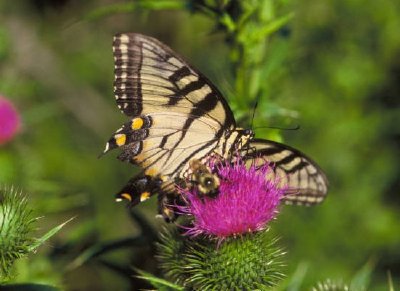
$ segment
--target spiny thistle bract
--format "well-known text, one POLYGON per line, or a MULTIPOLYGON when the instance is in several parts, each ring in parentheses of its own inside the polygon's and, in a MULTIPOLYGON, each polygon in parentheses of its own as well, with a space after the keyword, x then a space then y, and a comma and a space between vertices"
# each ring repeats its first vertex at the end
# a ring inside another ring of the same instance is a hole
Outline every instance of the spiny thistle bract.
POLYGON ((28 206, 27 199, 22 194, 22 193, 12 188, 2 188, 0 191, 0 282, 5 281, 8 279, 11 273, 11 268, 15 260, 25 256, 30 252, 30 248, 34 241, 31 235, 34 228, 34 222, 38 219, 32 217, 32 211, 28 206))
POLYGON ((188 289, 201 290, 253 290, 257 289, 264 290, 276 285, 284 276, 282 273, 284 252, 276 244, 276 239, 271 238, 270 233, 266 230, 250 234, 250 233, 237 237, 230 237, 220 242, 199 237, 193 238, 179 234, 177 230, 165 230, 161 237, 161 242, 157 244, 159 263, 167 278, 188 289))

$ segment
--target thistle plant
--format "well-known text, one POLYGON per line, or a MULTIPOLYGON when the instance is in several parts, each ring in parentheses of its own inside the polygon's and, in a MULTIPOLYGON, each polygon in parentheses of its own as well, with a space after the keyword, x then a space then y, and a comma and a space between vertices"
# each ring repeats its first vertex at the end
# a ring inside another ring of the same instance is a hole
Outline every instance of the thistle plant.
POLYGON ((223 163, 214 165, 220 178, 219 193, 217 197, 199 197, 198 189, 194 187, 189 190, 182 189, 180 194, 186 198, 187 206, 178 207, 190 220, 188 224, 183 227, 183 234, 176 231, 166 231, 163 235, 158 247, 160 263, 167 277, 185 288, 200 290, 244 290, 265 289, 275 285, 283 278, 282 265, 284 252, 276 244, 276 238, 271 237, 266 224, 276 216, 280 200, 283 195, 285 188, 279 187, 278 179, 265 180, 265 177, 274 169, 267 163, 258 168, 254 165, 248 166, 238 157, 235 163, 231 164, 223 163))
POLYGON ((0 190, 0 282, 4 281, 10 277, 11 273, 11 267, 17 259, 27 256, 32 249, 35 241, 32 235, 37 220, 38 219, 32 216, 32 209, 29 208, 26 197, 25 197, 19 192, 12 188, 0 190))
POLYGON ((185 289, 202 290, 264 290, 276 285, 284 278, 283 270, 285 253, 277 244, 277 239, 272 237, 270 232, 266 230, 254 233, 249 233, 234 237, 228 237, 221 243, 202 237, 193 238, 183 235, 175 229, 165 229, 161 236, 161 241, 157 244, 160 266, 166 278, 185 289))
POLYGON ((19 191, 11 187, 0 188, 0 284, 10 281, 14 276, 13 267, 14 263, 19 259, 26 257, 34 252, 41 245, 61 229, 68 221, 53 228, 42 236, 36 239, 34 232, 37 228, 37 222, 39 218, 33 215, 33 209, 29 206, 27 197, 19 191))

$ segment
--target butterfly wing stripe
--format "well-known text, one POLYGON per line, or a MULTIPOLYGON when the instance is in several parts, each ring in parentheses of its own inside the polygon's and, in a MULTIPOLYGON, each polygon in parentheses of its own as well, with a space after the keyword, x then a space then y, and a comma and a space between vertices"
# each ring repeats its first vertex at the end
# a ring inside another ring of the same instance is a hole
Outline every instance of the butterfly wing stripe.
MULTIPOLYGON (((188 115, 188 118, 197 118, 206 117, 223 126, 223 122, 222 118, 218 119, 212 114, 210 114, 210 111, 205 111, 204 108, 200 107, 196 105, 191 106, 178 104, 174 106, 175 107, 169 109, 170 111, 169 113, 166 108, 167 106, 163 104, 159 104, 161 102, 153 100, 155 101, 149 101, 141 103, 145 105, 146 105, 153 107, 159 107, 164 110, 161 112, 159 112, 151 114, 152 115, 164 114, 172 116, 175 113, 171 110, 176 109, 174 110, 179 112, 183 110, 179 110, 181 109, 187 109, 186 111, 188 115), (192 113, 192 109, 195 109, 193 108, 197 108, 196 112, 192 113)), ((136 103, 136 101, 130 101, 128 102, 136 103)), ((123 102, 127 102, 129 101, 125 101, 123 102)))
MULTIPOLYGON (((179 139, 175 144, 173 147, 174 148, 179 148, 179 145, 182 143, 186 136, 189 131, 189 130, 184 130, 186 131, 182 131, 181 137, 179 139)), ((191 154, 184 160, 188 161, 196 154, 202 149, 201 146, 200 148, 196 150, 192 150, 192 154, 191 154)), ((193 121, 191 121, 189 124, 188 120, 192 120, 192 119, 188 119, 185 124, 183 128, 186 129, 186 128, 189 129, 193 121)), ((217 132, 216 137, 218 140, 221 134, 221 129, 217 132)), ((214 148, 210 148, 209 152, 211 152, 213 149, 214 148)), ((174 151, 171 151, 169 159, 173 152, 174 151)), ((169 137, 165 138, 168 140, 169 137)), ((188 148, 187 146, 186 148, 188 148)), ((197 159, 199 159, 198 157, 197 159)), ((215 138, 214 139, 215 141, 215 138)))
MULTIPOLYGON (((191 82, 187 84, 178 91, 178 93, 180 96, 184 96, 184 98, 191 93, 200 89, 202 89, 205 84, 204 80, 198 79, 198 80, 191 82)), ((215 98, 218 102, 216 95, 215 98)), ((176 104, 177 103, 173 103, 172 105, 176 104)))
MULTIPOLYGON (((307 167, 307 162, 303 161, 301 161, 301 162, 294 166, 290 169, 286 169, 286 171, 289 175, 290 174, 294 173, 302 169, 307 167)), ((309 177, 316 175, 317 175, 317 171, 316 173, 309 173, 309 177)))
MULTIPOLYGON (((128 34, 119 34, 115 36, 113 45, 115 62, 115 79, 114 84, 117 103, 122 111, 127 115, 132 116, 144 113, 147 96, 145 91, 143 91, 146 85, 151 85, 155 91, 161 91, 154 88, 160 86, 170 91, 170 95, 161 94, 169 99, 167 105, 174 105, 184 98, 195 101, 194 104, 203 98, 201 90, 197 93, 193 94, 196 90, 201 88, 206 84, 214 94, 214 96, 222 106, 224 115, 225 125, 229 126, 235 123, 233 115, 226 101, 216 87, 205 77, 195 69, 191 67, 180 57, 168 47, 157 40, 143 35, 130 33, 128 34), (158 76, 150 82, 151 76, 158 76), (133 103, 130 100, 138 101, 133 103)), ((165 108, 160 107, 159 110, 165 110, 165 108)), ((220 116, 212 116, 217 119, 220 116)))
MULTIPOLYGON (((174 164, 176 161, 174 160, 164 166, 169 168, 170 175, 172 175, 172 173, 176 172, 180 173, 181 177, 181 179, 185 168, 186 167, 187 167, 190 160, 196 159, 200 159, 200 160, 209 154, 215 148, 217 144, 219 139, 217 138, 215 139, 210 141, 206 143, 202 146, 197 146, 196 150, 192 150, 189 155, 188 154, 186 158, 180 160, 182 161, 179 164, 175 166, 175 169, 171 170, 170 165, 170 164, 174 164)), ((186 151, 189 148, 185 148, 186 151)))
POLYGON ((283 158, 275 162, 275 166, 281 166, 289 164, 294 161, 297 156, 293 153, 290 153, 290 154, 283 158))
MULTIPOLYGON (((212 128, 210 124, 199 119, 195 119, 194 128, 185 132, 189 132, 188 136, 177 143, 177 136, 182 137, 183 128, 173 130, 169 126, 167 133, 156 127, 149 128, 148 136, 142 140, 138 139, 140 145, 132 146, 131 145, 123 146, 123 154, 119 155, 119 159, 139 164, 143 168, 147 170, 151 168, 154 173, 161 173, 164 175, 171 175, 175 172, 179 175, 180 170, 187 166, 188 161, 194 158, 200 159, 214 150, 217 144, 223 131, 212 128), (204 126, 211 129, 204 131, 204 126)), ((157 123, 157 116, 153 116, 153 120, 157 123)))
POLYGON ((178 82, 179 80, 183 79, 183 78, 191 75, 190 69, 187 66, 183 66, 177 70, 170 76, 169 75, 169 80, 174 83, 178 82))
POLYGON ((186 155, 183 154, 191 147, 176 148, 170 149, 162 149, 158 147, 150 148, 147 149, 138 155, 139 159, 142 154, 145 158, 139 162, 146 166, 143 167, 145 171, 154 167, 157 172, 162 172, 166 176, 173 176, 177 173, 182 173, 184 168, 187 167, 189 161, 195 158, 198 159, 204 158, 217 143, 218 139, 216 139, 205 143, 200 143, 204 145, 196 144, 196 149, 191 151, 186 155), (167 159, 161 164, 159 162, 159 160, 165 158, 167 159), (174 159, 170 158, 174 155, 174 159), (179 153, 176 152, 179 150, 179 153))
POLYGON ((249 149, 244 153, 244 157, 249 164, 254 163, 261 163, 260 165, 266 162, 270 162, 274 164, 275 177, 278 177, 284 187, 288 187, 286 195, 284 199, 289 202, 301 204, 312 204, 321 202, 327 193, 328 182, 325 175, 316 163, 299 151, 288 146, 275 142, 258 139, 254 139, 250 144, 249 149))
MULTIPOLYGON (((178 134, 182 136, 189 132, 197 135, 196 140, 200 140, 200 143, 204 138, 204 142, 219 136, 218 130, 220 129, 218 122, 211 119, 198 116, 194 117, 190 116, 188 117, 181 113, 174 112, 170 114, 162 113, 153 114, 152 117, 146 116, 135 118, 131 121, 126 123, 120 128, 116 132, 108 141, 105 152, 107 152, 121 146, 125 146, 130 143, 139 142, 146 139, 149 140, 157 138, 162 138, 159 147, 164 147, 171 135, 178 134), (194 127, 189 128, 182 127, 182 123, 189 119, 196 122, 194 127), (140 126, 132 130, 135 120, 141 124, 140 126)), ((175 138, 174 145, 168 144, 168 148, 179 147, 175 138)))

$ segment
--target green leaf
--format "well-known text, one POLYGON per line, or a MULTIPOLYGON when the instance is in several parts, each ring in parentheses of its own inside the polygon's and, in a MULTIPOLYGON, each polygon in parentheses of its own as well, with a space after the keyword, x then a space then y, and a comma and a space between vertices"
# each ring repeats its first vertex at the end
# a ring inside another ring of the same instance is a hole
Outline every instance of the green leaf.
POLYGON ((184 290, 184 288, 180 286, 168 281, 164 279, 159 278, 151 274, 136 268, 133 269, 138 273, 142 275, 140 276, 135 276, 138 278, 144 279, 148 281, 155 287, 160 289, 158 290, 184 290))
POLYGON ((233 33, 234 32, 236 28, 236 24, 235 23, 229 15, 230 14, 225 13, 221 16, 220 21, 220 23, 225 26, 227 30, 229 33, 233 33))
POLYGON ((393 281, 391 274, 391 273, 389 270, 387 273, 388 279, 389 291, 395 291, 393 281))
POLYGON ((74 217, 71 218, 65 222, 55 227, 49 231, 44 235, 41 238, 35 239, 35 241, 29 246, 28 251, 33 251, 35 250, 46 241, 61 230, 65 225, 74 219, 74 217))
POLYGON ((261 30, 257 36, 257 37, 259 40, 263 39, 267 36, 270 35, 278 30, 284 26, 293 18, 295 14, 292 12, 289 13, 273 21, 266 26, 261 30))
POLYGON ((372 272, 375 266, 375 261, 374 259, 370 259, 355 275, 351 281, 350 286, 350 290, 365 290, 368 286, 370 282, 372 272))
POLYGON ((291 279, 289 283, 288 284, 287 291, 296 291, 301 290, 301 287, 304 281, 304 279, 307 273, 309 268, 309 264, 306 262, 302 262, 300 263, 299 263, 294 273, 291 277, 291 279))

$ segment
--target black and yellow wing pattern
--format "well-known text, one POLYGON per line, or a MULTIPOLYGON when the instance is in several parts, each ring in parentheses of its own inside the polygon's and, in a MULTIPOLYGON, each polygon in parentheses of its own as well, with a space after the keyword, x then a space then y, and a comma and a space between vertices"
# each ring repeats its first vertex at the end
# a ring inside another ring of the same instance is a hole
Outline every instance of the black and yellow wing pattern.
POLYGON ((303 204, 312 204, 320 202, 326 196, 328 183, 324 173, 313 161, 300 152, 288 146, 267 140, 254 139, 251 131, 237 128, 233 114, 226 101, 216 87, 196 69, 187 63, 166 45, 151 37, 133 33, 124 33, 115 35, 113 45, 115 71, 114 90, 117 107, 131 119, 117 130, 107 143, 104 153, 116 148, 122 149, 119 159, 138 165, 143 169, 142 173, 131 179, 125 187, 117 194, 117 198, 130 200, 133 206, 158 192, 161 203, 168 203, 167 195, 176 195, 175 181, 187 172, 191 161, 196 160, 201 161, 214 154, 228 161, 232 158, 232 153, 240 152, 247 163, 271 163, 275 165, 275 174, 287 189, 286 201, 303 204))
MULTIPOLYGON (((150 177, 161 180, 165 187, 165 183, 174 179, 187 165, 191 159, 200 159, 212 152, 221 141, 226 129, 235 129, 235 121, 232 113, 226 101, 210 81, 181 58, 169 48, 154 38, 133 33, 119 34, 114 37, 113 47, 115 67, 114 91, 117 105, 121 111, 132 119, 117 130, 107 143, 104 153, 118 147, 122 149, 119 159, 139 165, 143 170, 143 174, 138 180, 146 180, 150 177)), ((130 181, 120 194, 128 194, 132 192, 137 196, 136 179, 130 181)))
POLYGON ((314 161, 298 150, 286 145, 272 141, 260 139, 252 139, 249 144, 249 150, 246 151, 242 158, 250 165, 253 164, 260 166, 265 163, 271 163, 273 170, 266 179, 273 179, 277 178, 280 184, 286 189, 284 198, 285 202, 289 204, 310 205, 322 202, 327 193, 328 187, 328 181, 324 173, 314 161))

